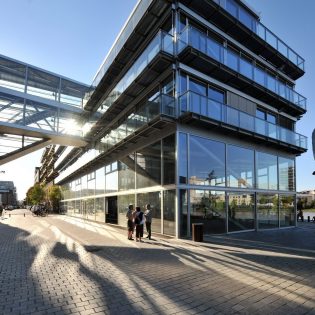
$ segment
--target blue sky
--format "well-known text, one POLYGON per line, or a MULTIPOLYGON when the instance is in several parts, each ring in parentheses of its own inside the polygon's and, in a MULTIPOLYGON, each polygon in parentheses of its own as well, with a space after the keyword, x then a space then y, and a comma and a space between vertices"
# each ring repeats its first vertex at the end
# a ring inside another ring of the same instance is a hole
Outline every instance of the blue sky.
MULTIPOLYGON (((90 84, 96 72, 137 1, 135 0, 37 0, 0 0, 1 15, 0 38, 0 54, 8 56, 74 79, 86 83, 90 84)), ((315 61, 314 53, 315 49, 314 35, 315 25, 313 14, 315 10, 315 1, 307 0, 246 0, 256 11, 261 12, 261 21, 306 60, 306 75, 298 80, 296 90, 308 98, 308 112, 298 124, 296 131, 309 137, 309 149, 307 153, 297 158, 297 189, 301 190, 315 187, 315 177, 311 175, 315 165, 312 154, 311 141, 311 133, 315 127, 313 106, 315 99, 313 92, 315 61)), ((41 153, 37 152, 26 157, 1 166, 0 170, 5 170, 6 174, 0 174, 0 180, 14 180, 18 190, 19 198, 23 198, 28 187, 33 184, 34 172, 34 167, 38 165, 41 153)))

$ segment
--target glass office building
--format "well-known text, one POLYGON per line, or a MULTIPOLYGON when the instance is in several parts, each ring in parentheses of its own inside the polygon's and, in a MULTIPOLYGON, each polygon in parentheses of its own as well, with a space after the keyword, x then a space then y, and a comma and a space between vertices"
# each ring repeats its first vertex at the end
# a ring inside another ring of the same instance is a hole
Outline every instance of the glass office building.
POLYGON ((307 138, 296 132, 296 121, 306 113, 306 99, 295 90, 295 81, 304 74, 304 60, 281 39, 261 23, 258 15, 240 0, 143 0, 138 3, 99 70, 84 100, 84 111, 89 114, 82 118, 82 129, 88 145, 83 148, 66 148, 55 163, 56 183, 61 185, 63 193, 62 205, 68 215, 81 217, 89 220, 126 226, 125 212, 129 204, 143 206, 149 202, 153 210, 153 231, 177 237, 191 237, 192 223, 204 223, 204 234, 227 233, 296 226, 296 157, 307 150, 307 138))

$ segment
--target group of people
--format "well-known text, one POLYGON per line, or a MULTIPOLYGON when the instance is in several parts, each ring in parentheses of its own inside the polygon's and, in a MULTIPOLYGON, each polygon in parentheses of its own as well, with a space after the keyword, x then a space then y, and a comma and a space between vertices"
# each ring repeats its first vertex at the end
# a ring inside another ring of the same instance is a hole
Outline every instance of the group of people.
POLYGON ((145 223, 146 227, 147 234, 146 238, 149 238, 151 241, 151 233, 152 215, 150 203, 145 206, 145 212, 142 212, 140 207, 138 205, 134 210, 134 205, 130 204, 127 211, 126 216, 127 220, 128 236, 128 240, 134 240, 133 237, 134 230, 136 230, 136 241, 142 242, 143 233, 144 225, 145 223))

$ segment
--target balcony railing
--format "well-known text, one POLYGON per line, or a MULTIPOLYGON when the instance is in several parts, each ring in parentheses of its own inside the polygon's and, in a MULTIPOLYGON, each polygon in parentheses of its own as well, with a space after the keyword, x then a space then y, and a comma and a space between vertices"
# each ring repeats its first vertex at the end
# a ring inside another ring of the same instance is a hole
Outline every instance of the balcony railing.
POLYGON ((188 91, 179 97, 179 116, 187 112, 195 113, 236 127, 242 129, 277 140, 305 149, 307 149, 307 137, 304 136, 274 124, 251 115, 219 102, 213 100, 204 96, 190 91, 188 91))
MULTIPOLYGON (((130 68, 121 80, 117 84, 112 90, 102 106, 105 109, 109 108, 114 101, 121 95, 149 64, 161 51, 165 52, 171 55, 174 55, 174 41, 173 36, 161 30, 157 34, 130 68)), ((99 77, 96 82, 93 83, 91 91, 85 97, 85 104, 89 99, 97 85, 94 84, 101 82, 99 77)))
POLYGON ((242 57, 230 49, 225 47, 217 41, 191 26, 186 26, 186 27, 179 36, 178 47, 178 53, 180 53, 185 47, 190 46, 198 50, 213 59, 223 64, 253 81, 297 106, 305 110, 306 110, 306 98, 295 91, 270 74, 262 68, 257 66, 247 58, 242 57))
POLYGON ((274 48, 285 57, 298 67, 304 71, 305 60, 287 45, 277 36, 260 22, 249 14, 246 10, 235 1, 233 0, 213 0, 239 21, 248 28, 265 41, 274 48))
POLYGON ((129 116, 126 121, 117 128, 113 130, 103 138, 101 140, 102 145, 103 143, 102 150, 105 152, 118 143, 123 140, 127 137, 132 134, 146 124, 147 124, 155 118, 162 114, 167 115, 165 116, 175 117, 176 113, 175 108, 175 103, 174 98, 165 94, 161 94, 153 99, 148 101, 134 113, 129 116))

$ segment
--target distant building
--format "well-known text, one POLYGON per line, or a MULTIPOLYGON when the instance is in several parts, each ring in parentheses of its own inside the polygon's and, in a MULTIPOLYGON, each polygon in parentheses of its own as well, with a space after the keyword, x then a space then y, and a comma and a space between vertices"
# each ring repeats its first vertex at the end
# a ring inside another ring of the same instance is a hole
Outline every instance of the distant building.
POLYGON ((305 190, 297 193, 297 198, 298 200, 302 200, 304 204, 304 206, 311 205, 315 200, 315 190, 305 190))
POLYGON ((4 205, 2 206, 11 205, 15 205, 17 204, 17 200, 16 187, 15 187, 13 182, 11 181, 0 181, 0 204, 4 205))

